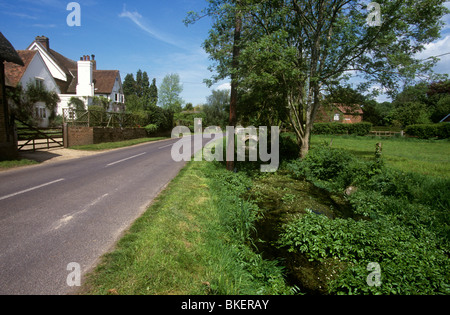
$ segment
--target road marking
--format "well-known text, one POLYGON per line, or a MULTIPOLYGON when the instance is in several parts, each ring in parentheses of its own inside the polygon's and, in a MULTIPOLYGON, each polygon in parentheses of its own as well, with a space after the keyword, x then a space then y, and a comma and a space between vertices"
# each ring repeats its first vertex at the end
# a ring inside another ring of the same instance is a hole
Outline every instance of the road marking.
POLYGON ((65 180, 66 179, 63 178, 47 183, 41 185, 28 189, 18 192, 2 197, 0 197, 0 201, 22 194, 35 190, 51 185, 65 180))
POLYGON ((157 149, 161 149, 171 146, 175 145, 173 144, 169 144, 171 145, 162 146, 164 147, 160 147, 157 149))
POLYGON ((106 167, 112 166, 128 160, 141 156, 147 153, 146 152, 133 156, 117 161, 106 165, 106 167))
POLYGON ((88 205, 87 206, 87 207, 80 211, 71 214, 65 215, 53 225, 52 231, 58 230, 66 225, 77 216, 86 212, 92 207, 99 203, 100 202, 110 194, 108 193, 107 193, 96 199, 88 205))

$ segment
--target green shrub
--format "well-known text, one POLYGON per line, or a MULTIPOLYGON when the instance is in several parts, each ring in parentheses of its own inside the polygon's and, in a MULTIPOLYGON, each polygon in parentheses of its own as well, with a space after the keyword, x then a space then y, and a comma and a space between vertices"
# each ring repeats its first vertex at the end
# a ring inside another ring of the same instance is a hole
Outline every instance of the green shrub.
POLYGON ((339 192, 350 183, 357 186, 358 190, 347 198, 351 204, 355 215, 364 216, 361 220, 339 218, 335 220, 310 212, 298 219, 287 224, 279 240, 279 245, 291 251, 303 254, 311 260, 324 264, 331 259, 339 261, 340 267, 338 277, 327 284, 331 294, 450 294, 450 259, 450 222, 448 212, 450 205, 450 180, 412 173, 408 173, 389 168, 379 161, 362 161, 354 157, 350 157, 349 153, 322 145, 312 149, 305 159, 290 162, 286 167, 294 177, 305 177, 317 185, 339 192), (369 272, 366 268, 370 262, 380 263, 382 285, 378 287, 370 287, 366 281, 369 272))
POLYGON ((318 123, 314 124, 313 134, 318 135, 338 135, 351 134, 353 135, 364 136, 370 133, 372 127, 371 123, 364 122, 364 123, 349 124, 335 123, 318 123))
POLYGON ((147 135, 150 135, 154 133, 158 130, 158 126, 155 124, 150 124, 144 127, 145 131, 146 129, 147 135))
POLYGON ((295 159, 299 157, 300 149, 299 145, 298 145, 294 135, 292 134, 286 133, 282 133, 280 136, 279 150, 280 154, 280 160, 288 161, 289 160, 295 159))
POLYGON ((436 138, 445 139, 450 137, 450 123, 441 123, 439 124, 419 124, 407 126, 405 130, 406 134, 410 136, 416 137, 420 139, 427 139, 436 138))

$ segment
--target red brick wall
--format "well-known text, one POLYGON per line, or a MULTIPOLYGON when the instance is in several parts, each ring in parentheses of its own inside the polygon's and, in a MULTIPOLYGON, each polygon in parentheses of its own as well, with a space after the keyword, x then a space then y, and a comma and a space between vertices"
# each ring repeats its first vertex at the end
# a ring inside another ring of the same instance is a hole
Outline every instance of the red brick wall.
POLYGON ((114 142, 135 139, 142 138, 147 136, 145 129, 141 128, 112 128, 90 127, 67 127, 67 135, 65 141, 65 146, 70 147, 80 145, 85 145, 102 143, 107 142, 114 142))

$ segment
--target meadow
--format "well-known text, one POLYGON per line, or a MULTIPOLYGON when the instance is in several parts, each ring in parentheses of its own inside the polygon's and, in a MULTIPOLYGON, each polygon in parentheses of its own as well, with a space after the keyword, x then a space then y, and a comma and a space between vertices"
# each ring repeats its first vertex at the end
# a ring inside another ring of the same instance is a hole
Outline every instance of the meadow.
POLYGON ((382 142, 382 152, 385 163, 397 169, 407 172, 415 172, 421 174, 450 179, 450 140, 422 140, 411 138, 388 138, 352 136, 332 136, 316 135, 312 137, 312 146, 325 142, 329 144, 332 140, 332 147, 343 149, 356 156, 366 159, 372 159, 374 156, 376 142, 382 142))

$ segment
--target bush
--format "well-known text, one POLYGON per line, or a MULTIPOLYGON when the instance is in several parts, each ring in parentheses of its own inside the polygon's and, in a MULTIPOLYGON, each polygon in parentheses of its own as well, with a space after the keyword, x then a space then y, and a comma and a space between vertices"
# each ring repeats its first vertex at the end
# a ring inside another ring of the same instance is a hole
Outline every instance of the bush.
POLYGON ((286 161, 298 158, 300 153, 300 148, 296 141, 295 135, 287 133, 282 133, 280 136, 279 150, 280 154, 280 160, 282 160, 286 161))
POLYGON ((370 133, 372 127, 371 123, 364 122, 364 123, 349 124, 335 123, 318 123, 314 124, 313 134, 318 135, 338 135, 349 134, 361 136, 364 136, 370 133))
POLYGON ((410 136, 416 137, 420 139, 429 139, 439 137, 437 138, 443 139, 450 138, 450 123, 441 123, 439 124, 421 124, 411 125, 406 127, 405 132, 410 136))
POLYGON ((155 124, 150 124, 144 127, 145 131, 146 129, 147 135, 150 135, 154 133, 158 130, 158 126, 155 124))
POLYGON ((351 218, 340 218, 333 220, 311 212, 285 225, 278 243, 290 251, 305 255, 308 258, 324 265, 332 260, 339 262, 341 267, 336 270, 339 275, 327 284, 331 294, 450 294, 450 261, 448 257, 450 250, 450 227, 448 213, 450 205, 450 181, 414 173, 407 173, 389 168, 376 161, 361 161, 345 152, 322 145, 311 150, 305 159, 290 162, 287 167, 295 177, 305 177, 316 184, 331 190, 342 192, 342 188, 349 184, 356 184, 359 190, 347 197, 355 214, 365 218, 358 220, 351 218), (370 287, 366 281, 368 274, 367 267, 372 261, 381 265, 381 287, 370 287))

